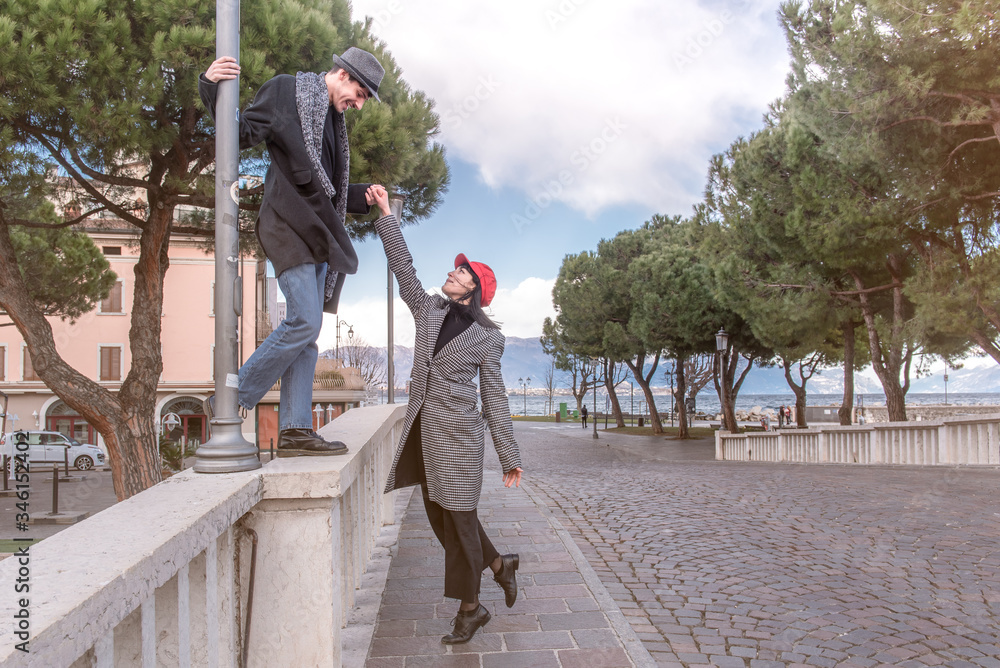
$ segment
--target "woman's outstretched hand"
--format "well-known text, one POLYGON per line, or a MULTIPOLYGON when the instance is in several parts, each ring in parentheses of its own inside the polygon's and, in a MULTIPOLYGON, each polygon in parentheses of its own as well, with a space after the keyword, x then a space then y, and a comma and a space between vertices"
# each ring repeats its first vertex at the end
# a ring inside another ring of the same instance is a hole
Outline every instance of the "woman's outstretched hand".
POLYGON ((366 191, 366 200, 369 206, 377 204, 383 216, 389 215, 391 211, 389 207, 389 200, 387 191, 382 185, 372 184, 366 191))
POLYGON ((511 470, 504 474, 503 478, 504 482, 504 486, 508 488, 512 486, 519 487, 519 485, 523 471, 520 467, 511 470))

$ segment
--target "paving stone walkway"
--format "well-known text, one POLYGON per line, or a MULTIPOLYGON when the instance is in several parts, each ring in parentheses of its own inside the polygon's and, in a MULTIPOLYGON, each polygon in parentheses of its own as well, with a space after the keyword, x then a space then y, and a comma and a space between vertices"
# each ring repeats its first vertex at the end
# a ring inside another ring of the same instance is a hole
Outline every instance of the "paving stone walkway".
POLYGON ((578 430, 518 426, 517 435, 534 488, 575 540, 659 666, 719 666, 741 668, 800 666, 913 666, 995 667, 1000 665, 1000 473, 997 469, 785 465, 714 462, 712 443, 680 445, 664 439, 602 436, 597 442, 578 430))
POLYGON ((495 618, 469 645, 448 648, 440 644, 458 604, 443 599, 443 554, 427 524, 419 495, 413 495, 403 522, 366 665, 374 668, 420 666, 629 666, 767 668, 807 666, 865 668, 874 666, 1000 668, 1000 469, 750 464, 714 461, 714 443, 602 434, 597 441, 577 426, 515 423, 526 469, 526 490, 503 490, 497 471, 489 472, 480 511, 499 548, 522 553, 522 594, 513 610, 504 608, 501 591, 485 576, 482 597, 495 618))
POLYGON ((365 666, 369 668, 409 668, 414 666, 502 668, 550 667, 607 668, 654 665, 626 620, 567 533, 525 489, 503 489, 499 470, 487 470, 479 513, 486 530, 500 551, 520 553, 519 594, 514 608, 505 607, 503 593, 487 573, 483 579, 481 598, 493 619, 466 645, 446 646, 439 640, 450 631, 458 602, 443 597, 444 554, 426 519, 419 492, 412 494, 401 525, 365 666))

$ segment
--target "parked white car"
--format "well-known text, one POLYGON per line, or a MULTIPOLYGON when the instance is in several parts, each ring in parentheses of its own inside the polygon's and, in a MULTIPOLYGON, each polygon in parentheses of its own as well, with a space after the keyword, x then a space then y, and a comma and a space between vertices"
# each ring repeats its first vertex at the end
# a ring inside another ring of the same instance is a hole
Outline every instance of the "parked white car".
POLYGON ((96 465, 102 466, 105 461, 105 455, 101 449, 91 444, 83 444, 58 432, 44 431, 27 431, 8 434, 2 443, 2 453, 6 455, 17 455, 20 451, 17 446, 20 433, 27 435, 28 458, 30 465, 53 464, 62 464, 66 460, 78 470, 90 470, 96 465))

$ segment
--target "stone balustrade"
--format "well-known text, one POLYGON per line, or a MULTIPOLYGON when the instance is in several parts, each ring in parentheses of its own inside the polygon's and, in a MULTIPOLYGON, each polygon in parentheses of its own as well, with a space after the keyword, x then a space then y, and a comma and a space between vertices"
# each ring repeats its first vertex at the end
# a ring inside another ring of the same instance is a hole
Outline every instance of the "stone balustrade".
POLYGON ((27 561, 29 593, 15 593, 13 585, 22 567, 16 556, 0 562, 0 615, 5 621, 0 632, 0 666, 57 666, 109 668, 171 666, 234 667, 240 665, 249 598, 252 594, 252 614, 246 646, 247 666, 341 666, 341 630, 383 524, 393 523, 393 495, 382 495, 406 405, 385 405, 349 411, 322 429, 323 436, 344 441, 351 451, 343 456, 276 459, 257 471, 232 474, 199 474, 183 472, 31 547, 27 561), (14 622, 22 598, 28 599, 30 630, 29 654, 17 651, 14 622), (255 542, 257 555, 251 592, 251 558, 255 542))
POLYGON ((716 432, 716 459, 734 461, 785 462, 858 464, 941 465, 1000 465, 1000 414, 930 421, 881 423, 864 426, 822 426, 805 429, 789 428, 775 431, 734 434, 721 430, 716 432))

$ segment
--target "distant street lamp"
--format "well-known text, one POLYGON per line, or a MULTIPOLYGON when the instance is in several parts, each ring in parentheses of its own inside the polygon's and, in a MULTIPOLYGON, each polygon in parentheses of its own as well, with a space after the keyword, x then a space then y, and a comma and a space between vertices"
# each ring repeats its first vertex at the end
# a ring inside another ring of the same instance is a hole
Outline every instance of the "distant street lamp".
POLYGON ((313 410, 316 415, 315 417, 316 423, 315 429, 318 429, 322 427, 321 419, 321 415, 323 410, 321 404, 317 404, 313 410))
POLYGON ((526 418, 526 389, 530 382, 530 377, 525 378, 519 378, 518 381, 522 388, 523 396, 523 414, 526 418))
POLYGON ((632 381, 629 381, 630 387, 630 411, 633 425, 634 427, 634 420, 635 416, 634 409, 634 385, 632 381))
POLYGON ((947 407, 948 404, 948 392, 947 388, 948 378, 948 365, 945 361, 945 367, 943 379, 944 379, 944 402, 947 407))
POLYGON ((353 341, 353 327, 344 320, 338 319, 336 325, 336 355, 337 359, 341 359, 340 354, 340 343, 341 337, 340 330, 341 324, 348 326, 348 334, 349 340, 353 341))
POLYGON ((670 395, 671 399, 669 408, 670 412, 671 427, 674 427, 674 409, 676 401, 674 394, 674 374, 676 366, 676 360, 671 360, 671 366, 665 372, 668 377, 670 385, 670 395))
POLYGON ((719 366, 718 364, 719 378, 720 396, 724 418, 727 428, 734 433, 738 430, 735 423, 735 415, 731 415, 729 408, 729 392, 726 384, 727 372, 727 356, 729 336, 722 327, 716 334, 716 349, 718 354, 719 366))
POLYGON ((593 439, 598 439, 597 426, 597 370, 599 361, 597 357, 592 357, 591 359, 593 371, 593 382, 594 406, 592 419, 593 423, 593 439))

